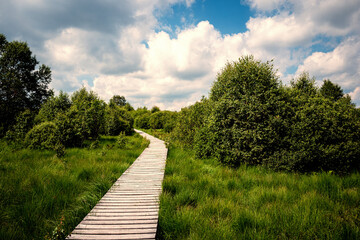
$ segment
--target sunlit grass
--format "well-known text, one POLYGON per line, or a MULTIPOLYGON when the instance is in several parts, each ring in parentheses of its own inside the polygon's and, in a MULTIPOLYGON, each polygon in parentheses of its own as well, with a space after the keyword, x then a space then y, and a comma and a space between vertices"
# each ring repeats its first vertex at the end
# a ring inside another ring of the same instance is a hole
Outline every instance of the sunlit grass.
POLYGON ((4 141, 0 141, 0 239, 38 239, 51 238, 56 227, 66 235, 75 227, 112 185, 140 154, 149 142, 137 134, 127 138, 128 142, 124 149, 115 148, 116 137, 101 137, 99 146, 95 149, 83 148, 75 148, 67 149, 64 157, 58 158, 54 151, 45 151, 13 148, 4 141))
POLYGON ((200 160, 195 159, 192 151, 171 146, 169 152, 166 166, 160 205, 158 239, 360 239, 360 174, 356 173, 342 177, 326 173, 319 173, 307 175, 271 171, 260 167, 251 167, 243 166, 237 169, 226 167, 211 159, 200 160))

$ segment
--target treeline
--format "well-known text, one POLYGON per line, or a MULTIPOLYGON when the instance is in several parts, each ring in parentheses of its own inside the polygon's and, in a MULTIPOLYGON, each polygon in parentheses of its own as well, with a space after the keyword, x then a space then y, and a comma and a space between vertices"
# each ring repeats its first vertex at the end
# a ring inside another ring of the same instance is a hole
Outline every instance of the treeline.
MULTIPOLYGON (((315 79, 304 73, 292 81, 289 87, 281 84, 271 62, 262 62, 255 60, 251 55, 227 64, 219 74, 211 89, 209 98, 205 98, 191 106, 184 108, 178 113, 171 115, 167 112, 162 113, 171 117, 170 123, 165 121, 163 125, 170 124, 172 128, 171 133, 171 141, 185 147, 189 147, 194 149, 198 158, 213 157, 224 164, 236 167, 242 164, 253 165, 263 165, 272 169, 302 172, 331 171, 341 174, 360 169, 360 112, 351 101, 350 97, 344 94, 341 88, 329 80, 325 80, 320 88, 315 85, 315 79)), ((156 116, 147 114, 149 121, 156 116)), ((145 116, 134 122, 141 122, 145 116)))
POLYGON ((86 140, 95 141, 102 135, 109 135, 113 136, 122 133, 129 135, 133 132, 133 118, 130 112, 133 108, 126 102, 125 98, 117 95, 112 98, 108 105, 93 92, 83 88, 71 94, 70 98, 68 94, 62 92, 57 96, 52 96, 43 104, 38 112, 26 110, 18 115, 14 124, 6 134, 7 139, 26 147, 41 149, 53 149, 60 151, 66 147, 81 147, 86 140), (123 101, 119 101, 122 97, 123 101))

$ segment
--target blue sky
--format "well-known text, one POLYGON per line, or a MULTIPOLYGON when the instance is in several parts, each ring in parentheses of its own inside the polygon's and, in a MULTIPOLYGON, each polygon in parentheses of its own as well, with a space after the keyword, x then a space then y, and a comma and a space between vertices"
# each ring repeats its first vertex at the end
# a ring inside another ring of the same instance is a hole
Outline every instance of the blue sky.
POLYGON ((317 84, 321 85, 322 79, 328 79, 340 85, 359 107, 360 101, 360 29, 357 25, 360 21, 360 1, 356 0, 229 0, 225 1, 203 0, 74 0, 0 0, 0 31, 10 40, 27 41, 39 61, 50 66, 53 73, 53 80, 51 86, 56 92, 63 90, 70 93, 84 86, 98 93, 101 98, 107 100, 116 94, 124 95, 129 102, 136 107, 157 105, 162 109, 178 110, 200 99, 202 95, 207 95, 217 74, 228 61, 234 61, 243 55, 253 55, 258 59, 264 61, 273 59, 280 79, 286 84, 305 70, 317 79, 317 84))

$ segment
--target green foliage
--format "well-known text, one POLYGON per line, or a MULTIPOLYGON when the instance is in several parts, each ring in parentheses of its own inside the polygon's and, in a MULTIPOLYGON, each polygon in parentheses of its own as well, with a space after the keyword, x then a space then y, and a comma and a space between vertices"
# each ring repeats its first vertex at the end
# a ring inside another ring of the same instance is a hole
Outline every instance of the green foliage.
POLYGON ((110 99, 109 104, 110 105, 114 104, 114 105, 122 107, 126 105, 127 103, 127 102, 124 96, 116 95, 115 95, 110 99))
POLYGON ((269 147, 271 142, 275 141, 269 131, 268 126, 272 116, 276 116, 281 99, 279 99, 280 92, 278 80, 270 62, 262 63, 256 60, 252 57, 242 57, 238 62, 228 63, 215 82, 211 90, 210 97, 212 111, 206 121, 206 125, 199 132, 198 141, 196 143, 197 155, 200 156, 214 155, 219 161, 234 166, 238 166, 241 164, 258 164, 271 153, 269 147))
POLYGON ((58 114, 64 113, 70 109, 72 103, 71 102, 69 97, 67 93, 60 91, 59 95, 50 97, 41 107, 37 116, 36 115, 35 123, 39 123, 47 121, 52 121, 56 118, 58 114))
MULTIPOLYGON (((314 93, 309 96, 308 91, 303 92, 296 88, 289 88, 287 92, 291 105, 284 109, 284 113, 292 113, 281 117, 285 123, 281 124, 281 128, 276 131, 282 135, 273 155, 266 160, 267 164, 273 168, 280 169, 294 170, 304 172, 324 170, 327 171, 335 171, 338 173, 348 173, 355 169, 360 169, 360 164, 359 160, 360 154, 360 120, 356 110, 347 98, 340 98, 334 102, 334 98, 324 97, 321 93, 314 93)), ((301 77, 299 80, 306 85, 310 84, 312 80, 301 77)))
POLYGON ((321 95, 331 100, 336 101, 342 98, 344 95, 343 91, 339 85, 333 83, 329 80, 324 80, 322 87, 321 86, 320 91, 321 95))
POLYGON ((34 113, 29 110, 25 110, 25 111, 19 114, 16 119, 16 122, 6 134, 7 139, 16 143, 23 143, 23 142, 28 131, 33 127, 34 123, 34 113))
POLYGON ((85 88, 82 88, 74 93, 71 98, 72 102, 72 105, 69 111, 71 112, 74 118, 75 130, 80 136, 82 140, 91 139, 96 139, 105 125, 105 103, 93 92, 87 92, 85 88))
POLYGON ((121 149, 125 148, 127 141, 126 137, 124 132, 121 132, 118 136, 116 142, 116 146, 121 149))
POLYGON ((315 79, 310 77, 308 73, 303 73, 287 87, 280 86, 271 62, 262 63, 250 56, 241 58, 238 62, 228 63, 218 76, 212 87, 208 102, 197 103, 190 107, 181 110, 176 127, 173 132, 173 138, 185 146, 192 146, 196 152, 196 156, 201 158, 213 156, 222 163, 232 166, 249 165, 264 165, 277 170, 283 170, 305 172, 322 171, 334 171, 341 174, 360 168, 360 115, 348 96, 343 96, 342 91, 339 87, 326 80, 319 90, 315 85, 315 79))
POLYGON ((26 134, 25 141, 25 145, 32 149, 54 149, 55 145, 57 144, 59 140, 57 135, 57 129, 55 123, 51 122, 45 122, 35 126, 26 134))
POLYGON ((136 127, 143 129, 149 129, 150 127, 149 121, 151 114, 151 113, 146 112, 140 115, 135 118, 135 122, 134 123, 136 127))
POLYGON ((205 121, 207 118, 210 111, 209 104, 208 106, 209 101, 207 99, 203 98, 200 102, 196 102, 195 104, 185 108, 182 108, 177 117, 176 121, 175 126, 172 132, 172 136, 173 140, 179 143, 184 146, 188 147, 193 146, 194 142, 194 138, 198 135, 198 130, 203 126, 205 121))
POLYGON ((151 113, 155 113, 160 111, 160 108, 156 106, 153 106, 151 110, 151 113))
POLYGON ((37 111, 45 100, 54 93, 47 88, 51 80, 51 71, 49 67, 42 65, 36 70, 36 67, 39 63, 36 58, 32 53, 26 42, 21 42, 17 41, 7 42, 5 35, 0 34, 0 108, 0 114, 1 118, 0 127, 0 137, 5 136, 4 135, 11 125, 13 125, 18 114, 28 109, 32 111, 37 111))
POLYGON ((152 113, 149 118, 149 127, 152 129, 166 129, 167 132, 169 132, 174 128, 176 117, 176 113, 169 111, 157 111, 153 113, 152 113))
POLYGON ((132 131, 132 124, 133 120, 130 114, 128 114, 126 110, 121 109, 117 106, 110 106, 106 108, 106 118, 105 116, 106 122, 106 134, 108 135, 115 136, 119 134, 121 132, 126 132, 127 135, 130 135, 132 131))
POLYGON ((82 129, 78 127, 80 124, 77 116, 77 112, 73 110, 66 111, 68 112, 58 114, 54 122, 57 128, 57 136, 59 137, 59 141, 65 146, 68 147, 81 146, 85 140, 82 133, 82 129))

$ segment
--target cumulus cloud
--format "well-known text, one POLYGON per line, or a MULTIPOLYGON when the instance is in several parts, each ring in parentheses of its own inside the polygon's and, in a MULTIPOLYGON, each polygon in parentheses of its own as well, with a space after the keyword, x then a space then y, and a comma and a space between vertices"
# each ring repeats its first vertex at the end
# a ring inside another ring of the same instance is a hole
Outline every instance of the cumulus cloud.
POLYGON ((156 105, 163 109, 179 109, 200 99, 201 95, 207 95, 213 81, 226 62, 236 60, 241 56, 251 54, 264 61, 274 59, 274 65, 282 79, 289 79, 293 72, 297 74, 304 70, 308 71, 318 79, 329 78, 340 85, 356 99, 360 98, 359 88, 360 44, 358 22, 360 22, 360 2, 356 0, 329 0, 325 1, 315 0, 249 0, 248 4, 256 11, 256 15, 249 19, 246 32, 224 35, 208 21, 202 21, 193 25, 187 25, 185 20, 183 28, 171 29, 171 35, 164 31, 164 26, 156 20, 158 15, 168 13, 174 4, 183 4, 189 9, 196 0, 128 0, 120 1, 56 0, 52 1, 38 0, 0 1, 0 28, 4 30, 9 39, 27 40, 41 62, 52 66, 53 76, 52 86, 57 90, 74 91, 82 85, 95 91, 106 100, 117 94, 124 95, 135 107, 156 105), (312 49, 316 44, 324 45, 328 39, 334 39, 334 46, 327 52, 312 49), (295 69, 291 74, 287 69, 295 69))
POLYGON ((332 51, 326 53, 320 52, 313 52, 310 56, 306 58, 303 64, 299 66, 297 74, 303 71, 308 71, 312 75, 317 76, 318 80, 328 78, 333 81, 339 84, 349 92, 350 90, 355 88, 359 86, 360 82, 360 54, 359 56, 360 48, 360 37, 349 37, 340 44, 332 51))

